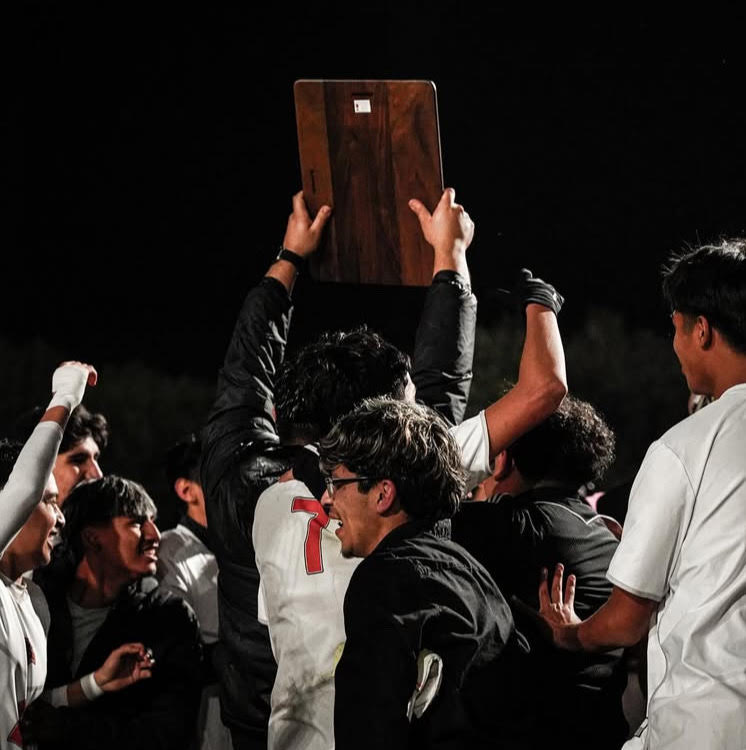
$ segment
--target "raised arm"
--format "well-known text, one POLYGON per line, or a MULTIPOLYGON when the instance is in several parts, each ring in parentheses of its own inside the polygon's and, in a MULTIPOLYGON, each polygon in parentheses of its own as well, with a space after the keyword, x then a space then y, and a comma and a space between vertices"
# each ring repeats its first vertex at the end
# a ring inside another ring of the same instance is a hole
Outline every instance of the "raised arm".
POLYGON ((69 414, 82 400, 86 384, 95 385, 97 378, 96 370, 91 366, 76 362, 64 362, 55 370, 52 381, 53 396, 39 423, 25 444, 5 485, 0 492, 0 557, 16 535, 40 500, 52 470, 69 414))
POLYGON ((417 216, 426 241, 432 245, 434 251, 432 284, 429 288, 416 336, 413 363, 413 380, 417 389, 417 400, 435 409, 451 424, 459 424, 463 418, 471 385, 476 319, 476 299, 471 291, 466 252, 474 235, 474 224, 462 206, 455 203, 455 191, 447 188, 432 215, 419 200, 412 199, 408 205, 417 216))
POLYGON ((332 211, 326 205, 312 221, 300 192, 293 196, 293 210, 289 218, 283 242, 283 255, 295 261, 277 258, 270 266, 264 278, 249 293, 239 314, 218 380, 217 393, 203 436, 202 482, 210 512, 210 500, 241 447, 257 440, 277 441, 274 416, 274 381, 284 356, 292 306, 290 295, 300 266, 318 245, 323 228, 332 211))
POLYGON ((518 381, 508 393, 485 409, 490 448, 490 458, 493 458, 523 434, 547 418, 559 405, 567 392, 567 383, 563 348, 557 321, 557 314, 564 300, 550 284, 533 277, 530 271, 523 269, 522 278, 514 292, 525 306, 526 331, 519 369, 518 381))

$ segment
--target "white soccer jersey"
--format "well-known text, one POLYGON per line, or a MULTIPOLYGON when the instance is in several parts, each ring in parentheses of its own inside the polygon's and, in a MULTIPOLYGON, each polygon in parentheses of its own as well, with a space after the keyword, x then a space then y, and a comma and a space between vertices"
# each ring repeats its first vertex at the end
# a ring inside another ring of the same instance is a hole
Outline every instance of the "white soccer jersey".
POLYGON ((729 388, 719 399, 679 423, 651 445, 633 485, 622 539, 608 570, 608 579, 624 590, 660 602, 648 636, 648 720, 628 748, 719 750, 746 747, 746 383, 729 388))
MULTIPOLYGON (((22 747, 19 720, 26 706, 41 694, 46 679, 47 663, 45 630, 34 609, 28 587, 34 585, 21 576, 20 582, 13 582, 0 573, 0 702, 0 748, 22 747)), ((0 556, 4 553, 42 496, 62 437, 62 429, 55 422, 43 422, 36 427, 24 446, 7 482, 0 492, 0 556)))
POLYGON ((42 693, 46 677, 47 669, 46 638, 43 627, 35 611, 24 578, 17 584, 0 573, 0 691, 0 748, 24 747, 20 732, 19 721, 26 707, 42 693))
MULTIPOLYGON (((184 599, 194 610, 198 618, 201 637, 204 643, 211 644, 218 640, 217 564, 215 556, 195 533, 185 525, 179 523, 175 528, 164 532, 159 546, 158 575, 161 587, 184 599)), ((200 750, 231 750, 232 744, 230 732, 221 719, 217 685, 211 684, 203 688, 198 724, 198 731, 200 738, 200 750)))
MULTIPOLYGON (((305 484, 294 479, 273 485, 260 496, 255 513, 253 537, 257 565, 261 578, 258 607, 260 621, 267 623, 278 670, 273 689, 268 750, 329 750, 334 747, 333 715, 334 711, 334 669, 345 640, 343 604, 349 580, 361 559, 343 559, 335 532, 339 522, 329 518, 305 484)), ((450 430, 461 447, 464 463, 473 486, 490 475, 489 442, 484 412, 450 430)))

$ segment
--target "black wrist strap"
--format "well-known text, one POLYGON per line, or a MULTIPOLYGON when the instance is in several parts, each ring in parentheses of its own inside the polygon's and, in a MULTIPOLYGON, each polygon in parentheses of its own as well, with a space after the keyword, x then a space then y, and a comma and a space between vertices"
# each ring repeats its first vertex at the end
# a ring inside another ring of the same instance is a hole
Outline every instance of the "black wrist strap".
POLYGON ((307 262, 305 258, 281 245, 275 260, 284 260, 293 264, 299 273, 304 272, 307 266, 307 262))

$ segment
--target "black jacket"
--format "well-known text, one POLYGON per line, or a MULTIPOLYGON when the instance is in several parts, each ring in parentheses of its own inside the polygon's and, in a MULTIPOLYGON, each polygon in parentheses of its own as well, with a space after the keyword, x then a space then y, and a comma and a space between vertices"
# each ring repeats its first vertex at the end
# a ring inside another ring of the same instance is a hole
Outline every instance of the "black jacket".
POLYGON ((46 687, 51 688, 66 684, 99 668, 114 648, 129 642, 140 642, 154 652, 155 664, 152 677, 115 693, 107 693, 83 708, 58 708, 55 720, 59 725, 57 741, 42 747, 105 750, 183 750, 193 742, 201 689, 201 645, 197 619, 192 609, 180 598, 158 589, 151 580, 150 591, 144 592, 136 583, 123 590, 88 646, 75 673, 71 672, 73 641, 71 618, 66 598, 69 590, 70 575, 46 575, 41 583, 50 608, 51 624, 48 639, 48 670, 46 687))
POLYGON ((482 565, 462 547, 448 539, 448 523, 432 528, 418 522, 407 523, 390 532, 353 573, 344 601, 346 643, 335 673, 335 745, 338 750, 394 750, 414 748, 449 750, 501 747, 499 712, 505 709, 504 697, 512 688, 513 665, 521 656, 509 606, 482 565), (437 697, 420 718, 407 719, 407 705, 416 685, 418 655, 423 648, 436 653, 443 659, 443 679, 437 697))
MULTIPOLYGON (((219 567, 218 585, 220 642, 214 656, 221 683, 221 708, 225 724, 252 736, 264 735, 270 711, 270 695, 276 669, 266 628, 257 621, 257 599, 259 580, 252 540, 254 509, 260 494, 291 466, 299 448, 280 448, 274 420, 274 382, 286 348, 292 303, 283 285, 271 278, 264 278, 248 295, 241 310, 218 378, 217 395, 202 437, 203 449, 201 480, 205 494, 208 522, 219 567)), ((413 378, 421 401, 435 408, 453 424, 463 419, 470 384, 477 300, 454 272, 439 272, 428 291, 417 335, 413 364, 413 378)))

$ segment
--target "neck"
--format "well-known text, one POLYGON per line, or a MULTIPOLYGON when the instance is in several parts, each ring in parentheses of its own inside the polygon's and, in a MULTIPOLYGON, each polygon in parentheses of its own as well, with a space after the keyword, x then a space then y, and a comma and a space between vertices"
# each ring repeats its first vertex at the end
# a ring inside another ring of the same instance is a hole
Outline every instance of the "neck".
POLYGON ((378 533, 368 552, 362 557, 366 557, 374 551, 380 543, 390 532, 411 520, 407 514, 402 511, 393 514, 379 517, 378 528, 378 533))
POLYGON ((734 352, 731 356, 723 357, 722 361, 719 367, 715 369, 712 374, 712 396, 717 399, 727 390, 736 385, 746 383, 746 355, 740 355, 734 352))
POLYGON ((204 506, 189 505, 187 511, 187 516, 193 521, 203 527, 207 528, 207 523, 206 512, 204 506))
POLYGON ((115 601, 124 587, 130 582, 129 578, 106 571, 94 561, 85 556, 78 566, 69 593, 74 602, 82 607, 93 608, 108 606, 115 601))
POLYGON ((12 581, 18 581, 26 570, 30 570, 32 568, 26 566, 19 558, 11 553, 10 550, 6 550, 5 554, 0 559, 0 572, 12 581))

